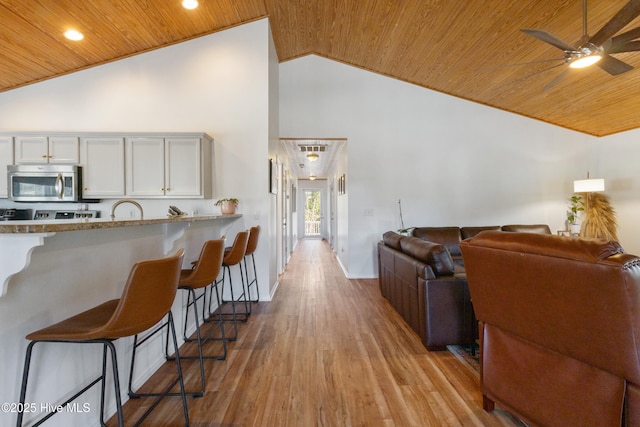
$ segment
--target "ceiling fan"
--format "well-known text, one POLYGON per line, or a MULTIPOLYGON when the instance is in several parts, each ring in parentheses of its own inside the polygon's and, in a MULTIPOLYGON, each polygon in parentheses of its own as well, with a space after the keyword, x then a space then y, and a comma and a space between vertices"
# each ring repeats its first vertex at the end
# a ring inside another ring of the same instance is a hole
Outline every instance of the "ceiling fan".
MULTIPOLYGON (((613 57, 612 54, 627 52, 640 51, 640 30, 640 26, 620 34, 616 35, 620 30, 640 15, 640 0, 631 0, 624 6, 593 36, 589 36, 587 32, 587 0, 583 0, 583 35, 575 46, 564 41, 547 31, 536 29, 523 29, 520 31, 564 51, 564 57, 559 59, 562 63, 545 69, 540 72, 568 64, 569 68, 581 68, 595 64, 611 75, 618 75, 633 69, 631 65, 613 57)), ((542 89, 546 90, 554 85, 569 72, 568 68, 542 89)), ((554 60, 540 62, 550 62, 554 60)))

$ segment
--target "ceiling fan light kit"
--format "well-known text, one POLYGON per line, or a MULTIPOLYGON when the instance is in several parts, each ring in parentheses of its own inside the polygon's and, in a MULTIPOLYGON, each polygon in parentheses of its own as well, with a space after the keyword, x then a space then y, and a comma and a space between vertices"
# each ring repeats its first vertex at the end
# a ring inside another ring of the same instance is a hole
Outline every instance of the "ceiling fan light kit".
POLYGON ((598 62, 602 59, 603 51, 601 47, 594 46, 595 49, 591 49, 587 47, 580 48, 580 54, 574 56, 570 63, 569 62, 569 67, 574 68, 585 68, 593 65, 598 62))
MULTIPOLYGON (((632 29, 620 34, 615 35, 632 21, 640 15, 640 0, 631 0, 624 6, 593 36, 589 36, 587 30, 587 0, 583 0, 583 33, 582 37, 576 46, 569 44, 547 31, 535 29, 522 29, 521 31, 528 35, 564 51, 564 64, 568 64, 570 68, 583 68, 596 64, 607 73, 614 76, 632 70, 634 67, 610 55, 613 54, 640 51, 640 34, 640 27, 632 29)), ((544 90, 548 89, 554 85, 565 75, 566 71, 545 86, 544 90)), ((543 71, 558 67, 558 65, 542 70, 543 71)))

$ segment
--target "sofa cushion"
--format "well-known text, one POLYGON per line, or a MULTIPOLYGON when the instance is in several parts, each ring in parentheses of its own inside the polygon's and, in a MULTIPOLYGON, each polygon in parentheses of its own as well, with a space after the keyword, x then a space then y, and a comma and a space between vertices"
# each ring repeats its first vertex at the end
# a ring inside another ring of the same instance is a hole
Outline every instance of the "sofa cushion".
POLYGON ((462 240, 473 237, 480 232, 488 230, 499 231, 501 226, 473 226, 471 227, 461 227, 460 232, 461 230, 461 238, 462 240))
POLYGON ((383 234, 383 241, 385 245, 397 250, 401 250, 401 248, 400 243, 402 239, 406 237, 406 236, 400 234, 393 231, 388 231, 383 234))
POLYGON ((503 225, 501 228, 502 231, 511 232, 538 233, 541 234, 552 234, 547 224, 539 224, 525 225, 517 224, 515 225, 503 225))
POLYGON ((413 257, 429 265, 437 276, 450 275, 454 275, 454 266, 452 258, 448 250, 444 245, 409 236, 400 240, 401 249, 404 253, 413 257))
POLYGON ((413 236, 428 241, 444 245, 447 249, 452 257, 461 257, 461 253, 459 248, 459 244, 461 240, 460 231, 460 227, 418 227, 413 230, 413 236))

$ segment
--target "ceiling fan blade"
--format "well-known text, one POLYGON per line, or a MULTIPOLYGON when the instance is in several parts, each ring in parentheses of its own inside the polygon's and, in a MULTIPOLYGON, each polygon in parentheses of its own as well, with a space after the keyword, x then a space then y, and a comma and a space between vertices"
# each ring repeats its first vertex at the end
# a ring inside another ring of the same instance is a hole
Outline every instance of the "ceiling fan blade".
POLYGON ((535 29, 521 29, 522 32, 560 49, 564 51, 568 51, 572 52, 576 50, 575 48, 547 31, 535 29))
POLYGON ((623 33, 622 33, 616 36, 611 39, 611 44, 616 45, 620 43, 625 43, 631 41, 635 39, 640 38, 640 27, 638 27, 623 33))
POLYGON ((542 90, 543 92, 550 89, 552 87, 556 85, 569 71, 569 69, 567 69, 560 74, 554 79, 546 85, 545 86, 542 90))
POLYGON ((610 38, 635 18, 640 15, 640 0, 630 0, 623 8, 619 10, 617 14, 613 17, 590 39, 590 43, 598 46, 604 43, 608 39, 610 38))
POLYGON ((632 70, 634 67, 609 55, 603 55, 602 59, 597 63, 599 67, 608 73, 612 75, 618 75, 628 71, 632 70))
POLYGON ((496 90, 502 89, 501 88, 515 84, 545 72, 552 69, 565 65, 565 61, 564 63, 554 65, 537 71, 536 72, 530 73, 522 77, 517 79, 498 86, 496 90))
POLYGON ((610 47, 605 49, 605 52, 609 54, 640 51, 640 41, 632 41, 617 45, 613 45, 610 47))

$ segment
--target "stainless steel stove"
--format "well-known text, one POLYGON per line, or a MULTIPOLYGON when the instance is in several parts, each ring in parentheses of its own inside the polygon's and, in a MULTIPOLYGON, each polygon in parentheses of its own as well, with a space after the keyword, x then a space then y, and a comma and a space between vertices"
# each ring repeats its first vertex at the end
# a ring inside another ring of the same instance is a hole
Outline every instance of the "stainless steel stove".
POLYGON ((65 219, 69 220, 74 219, 91 219, 99 217, 99 211, 89 210, 63 211, 57 210, 36 210, 33 220, 56 220, 65 219))
POLYGON ((2 208, 0 208, 0 221, 23 220, 29 220, 33 219, 32 216, 32 210, 28 209, 2 208))

